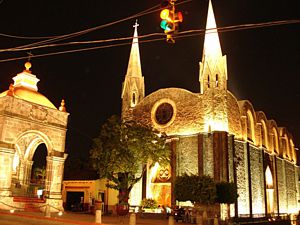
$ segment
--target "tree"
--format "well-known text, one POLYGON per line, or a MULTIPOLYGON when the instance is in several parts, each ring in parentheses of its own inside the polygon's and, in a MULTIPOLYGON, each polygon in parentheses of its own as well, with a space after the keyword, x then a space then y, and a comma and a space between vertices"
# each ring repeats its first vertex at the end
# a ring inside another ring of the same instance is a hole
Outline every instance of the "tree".
POLYGON ((120 203, 128 204, 129 195, 132 188, 143 176, 146 172, 147 164, 151 167, 156 162, 165 165, 169 160, 170 153, 166 141, 167 137, 166 134, 160 132, 148 126, 142 125, 134 121, 121 121, 118 116, 114 115, 107 120, 102 126, 98 137, 94 139, 93 147, 90 151, 90 157, 93 163, 94 168, 96 169, 99 175, 99 178, 105 178, 110 181, 107 187, 119 190, 119 199, 120 203))
POLYGON ((217 194, 216 198, 216 202, 223 204, 227 204, 227 218, 230 218, 230 204, 231 204, 235 203, 238 197, 237 188, 236 184, 231 182, 221 182, 216 184, 216 190, 217 190, 216 194, 217 194))
POLYGON ((177 177, 175 181, 174 191, 176 199, 179 201, 191 201, 193 204, 206 205, 206 206, 214 203, 215 202, 216 194, 216 187, 214 182, 213 179, 208 176, 189 175, 185 174, 177 177))
POLYGON ((215 203, 216 193, 216 186, 213 179, 211 177, 207 176, 190 175, 184 174, 184 175, 176 177, 174 189, 175 196, 178 201, 191 201, 199 210, 201 206, 204 206, 204 210, 202 219, 202 223, 206 223, 207 217, 207 207, 210 205, 215 203))

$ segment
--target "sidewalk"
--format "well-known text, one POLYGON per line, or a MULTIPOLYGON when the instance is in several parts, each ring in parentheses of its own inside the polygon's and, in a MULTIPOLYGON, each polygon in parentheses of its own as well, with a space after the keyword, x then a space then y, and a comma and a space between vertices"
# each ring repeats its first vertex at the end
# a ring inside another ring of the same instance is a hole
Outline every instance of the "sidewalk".
MULTIPOLYGON (((49 221, 58 222, 54 224, 68 224, 73 225, 71 224, 86 225, 95 225, 95 215, 78 213, 65 212, 60 216, 56 213, 51 213, 51 217, 45 217, 44 213, 36 212, 20 212, 22 211, 11 213, 6 211, 0 210, 0 225, 1 223, 1 217, 5 216, 8 217, 17 217, 27 219, 34 219, 40 221, 49 221)), ((106 216, 102 216, 102 225, 120 225, 118 224, 129 225, 129 216, 122 217, 120 216, 108 216, 104 215, 106 216)), ((136 225, 168 225, 168 219, 152 219, 140 218, 138 215, 136 218, 136 225)), ((187 225, 192 225, 187 223, 177 222, 179 223, 174 222, 174 224, 187 225)))

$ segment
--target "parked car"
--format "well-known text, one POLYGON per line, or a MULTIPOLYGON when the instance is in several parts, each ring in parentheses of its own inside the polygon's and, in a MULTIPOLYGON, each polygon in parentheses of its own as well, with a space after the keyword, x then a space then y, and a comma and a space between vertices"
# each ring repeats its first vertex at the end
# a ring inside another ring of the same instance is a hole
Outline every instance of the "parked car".
POLYGON ((175 209, 174 212, 174 218, 176 222, 181 221, 179 220, 184 221, 185 221, 185 210, 182 208, 178 208, 180 209, 175 209))

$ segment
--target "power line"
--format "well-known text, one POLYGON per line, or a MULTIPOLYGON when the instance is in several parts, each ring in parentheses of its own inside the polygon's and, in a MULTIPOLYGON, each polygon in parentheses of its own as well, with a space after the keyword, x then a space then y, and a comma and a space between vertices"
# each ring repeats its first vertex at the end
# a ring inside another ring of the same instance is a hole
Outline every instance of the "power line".
POLYGON ((112 22, 102 25, 80 31, 72 33, 59 36, 56 36, 47 40, 37 42, 25 45, 12 48, 10 49, 16 49, 36 46, 41 44, 45 44, 59 41, 71 38, 82 35, 104 28, 123 22, 131 19, 158 11, 159 9, 154 9, 160 6, 159 4, 141 12, 125 18, 112 22))
MULTIPOLYGON (((153 13, 161 10, 160 4, 157 4, 157 5, 138 13, 128 17, 109 23, 91 28, 76 32, 68 34, 58 36, 42 37, 33 37, 19 36, 6 34, 0 33, 0 36, 11 37, 9 38, 29 39, 49 39, 47 40, 46 40, 21 46, 16 46, 18 47, 11 48, 11 50, 16 49, 27 47, 34 46, 41 44, 43 44, 55 42, 63 40, 82 35, 89 33, 93 31, 97 30, 113 25, 141 16, 153 13)), ((176 4, 177 5, 179 5, 187 3, 193 1, 191 0, 186 0, 176 4)))
MULTIPOLYGON (((190 30, 177 33, 179 34, 174 38, 183 38, 200 35, 206 32, 227 32, 241 30, 252 29, 266 27, 282 25, 300 23, 300 20, 285 20, 283 21, 277 21, 261 23, 253 24, 247 24, 231 26, 223 27, 215 29, 207 29, 209 30, 202 29, 190 30)), ((119 43, 93 47, 76 49, 69 50, 42 54, 37 55, 33 55, 32 58, 43 57, 55 55, 71 53, 78 52, 94 50, 120 46, 129 45, 132 43, 130 41, 125 43, 119 43)), ((128 38, 113 39, 103 40, 99 40, 99 43, 121 40, 132 40, 132 37, 128 38)), ((0 63, 3 62, 19 60, 23 59, 27 59, 27 57, 18 57, 16 58, 12 58, 0 60, 0 63)), ((140 43, 145 43, 163 40, 166 38, 154 38, 156 39, 143 40, 139 40, 140 43)), ((144 37, 142 38, 158 35, 163 35, 165 34, 152 33, 154 34, 149 34, 141 36, 138 38, 144 37)), ((82 44, 82 42, 75 42, 78 44, 82 44)), ((41 47, 51 47, 49 46, 39 46, 41 47)), ((28 50, 28 48, 25 48, 21 50, 28 50)), ((89 43, 95 43, 94 41, 89 43)), ((89 42, 85 42, 86 45, 89 42)), ((65 43, 66 45, 71 43, 65 43)), ((35 48, 40 48, 38 46, 35 48)))
MULTIPOLYGON (((37 49, 43 48, 56 47, 72 45, 85 44, 94 44, 110 42, 121 41, 128 40, 132 40, 132 36, 128 37, 118 38, 116 38, 101 40, 89 41, 71 42, 55 44, 42 45, 34 47, 20 48, 19 50, 19 48, 11 50, 12 49, 0 49, 0 52, 8 52, 23 51, 37 49)), ((154 36, 165 36, 165 34, 161 33, 151 33, 153 34, 142 35, 138 37, 140 38, 144 38, 154 36)))

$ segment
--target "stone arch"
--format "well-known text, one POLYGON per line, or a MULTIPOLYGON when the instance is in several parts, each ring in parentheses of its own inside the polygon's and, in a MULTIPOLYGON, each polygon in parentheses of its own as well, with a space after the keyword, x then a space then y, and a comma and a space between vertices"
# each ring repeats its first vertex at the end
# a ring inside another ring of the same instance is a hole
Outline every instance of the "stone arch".
POLYGON ((19 145, 22 145, 22 147, 26 147, 27 148, 22 150, 24 151, 19 150, 24 154, 24 158, 28 158, 28 157, 33 155, 36 148, 39 144, 44 143, 46 146, 48 154, 49 155, 51 154, 53 147, 51 140, 47 135, 40 131, 34 130, 28 130, 16 136, 14 143, 17 147, 18 148, 20 149, 21 146, 19 145))
POLYGON ((289 139, 290 151, 291 155, 291 159, 296 165, 297 161, 297 157, 296 156, 294 143, 293 139, 290 134, 289 139))
POLYGON ((265 112, 260 111, 256 113, 257 117, 257 123, 260 127, 260 133, 258 134, 260 141, 260 143, 261 147, 265 147, 268 151, 272 152, 270 148, 269 147, 269 134, 267 126, 267 119, 264 113, 265 112))
POLYGON ((241 113, 243 127, 244 133, 244 139, 253 142, 255 145, 256 143, 256 115, 254 109, 252 105, 249 101, 245 100, 243 101, 238 101, 241 113))
POLYGON ((250 110, 247 110, 246 116, 247 122, 247 140, 252 141, 254 144, 255 142, 255 131, 254 133, 255 127, 254 119, 253 115, 250 110))
MULTIPOLYGON (((17 135, 14 142, 15 150, 15 155, 18 154, 19 158, 18 163, 16 168, 13 168, 14 172, 12 178, 12 184, 21 189, 17 192, 27 192, 27 189, 30 184, 33 163, 32 159, 35 152, 38 146, 43 143, 46 145, 47 152, 47 156, 51 156, 51 154, 53 147, 51 140, 47 135, 40 131, 34 130, 28 130, 17 135)), ((46 174, 48 174, 48 168, 51 168, 46 164, 47 171, 46 169, 46 174)), ((49 178, 47 175, 45 183, 49 182, 49 178)))
POLYGON ((270 144, 269 146, 274 153, 279 156, 281 153, 279 143, 279 133, 277 125, 275 121, 273 120, 269 120, 268 123, 269 134, 270 140, 270 144))
POLYGON ((280 142, 280 146, 282 153, 283 158, 290 160, 292 160, 291 151, 290 149, 289 134, 286 128, 284 127, 280 127, 279 130, 280 137, 279 138, 280 142))

